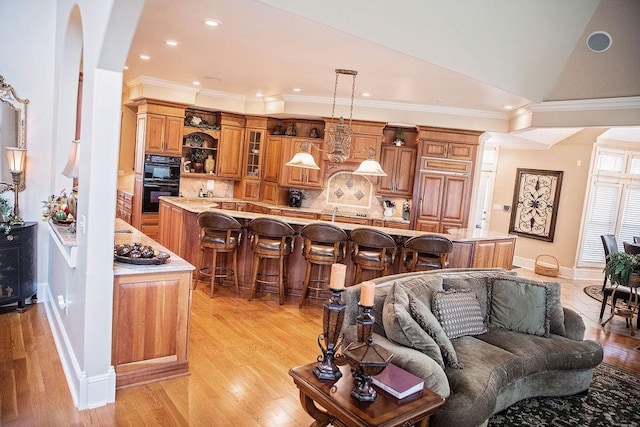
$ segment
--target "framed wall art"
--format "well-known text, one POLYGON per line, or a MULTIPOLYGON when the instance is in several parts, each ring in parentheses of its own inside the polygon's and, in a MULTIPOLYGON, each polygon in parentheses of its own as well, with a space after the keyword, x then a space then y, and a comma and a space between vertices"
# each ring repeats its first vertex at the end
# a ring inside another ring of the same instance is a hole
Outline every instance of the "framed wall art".
POLYGON ((546 241, 553 243, 557 213, 557 205, 559 201, 563 172, 546 170, 517 168, 509 232, 526 237, 546 241))

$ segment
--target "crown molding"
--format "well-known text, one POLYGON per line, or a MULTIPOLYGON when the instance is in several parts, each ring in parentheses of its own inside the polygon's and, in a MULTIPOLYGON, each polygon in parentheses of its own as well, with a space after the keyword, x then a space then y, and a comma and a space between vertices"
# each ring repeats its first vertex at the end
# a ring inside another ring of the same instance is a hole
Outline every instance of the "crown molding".
POLYGON ((547 101, 536 104, 531 104, 522 108, 527 108, 532 112, 554 112, 575 111, 612 110, 640 108, 640 96, 634 96, 630 97, 609 98, 595 99, 576 100, 556 101, 547 101))
POLYGON ((146 76, 140 76, 136 78, 128 81, 127 80, 126 85, 130 88, 142 85, 161 87, 162 88, 180 91, 190 94, 196 94, 201 91, 200 89, 188 86, 181 85, 168 81, 150 77, 146 76))

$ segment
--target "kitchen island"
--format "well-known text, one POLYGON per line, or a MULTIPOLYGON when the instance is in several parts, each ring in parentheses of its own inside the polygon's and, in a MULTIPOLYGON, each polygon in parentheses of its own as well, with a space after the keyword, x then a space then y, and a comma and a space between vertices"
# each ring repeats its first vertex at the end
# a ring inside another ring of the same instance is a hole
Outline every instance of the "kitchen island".
POLYGON ((120 219, 116 219, 115 228, 115 244, 138 243, 152 246, 154 250, 167 252, 170 256, 164 265, 142 265, 114 262, 113 322, 112 343, 112 363, 116 371, 116 388, 189 374, 187 353, 190 304, 190 294, 193 266, 177 255, 120 219))
MULTIPOLYGON (((300 209, 300 216, 291 216, 287 213, 297 210, 289 207, 275 206, 268 209, 264 206, 259 206, 258 212, 252 212, 248 203, 235 204, 245 210, 219 209, 226 206, 222 201, 204 198, 161 197, 159 215, 159 242, 194 265, 198 264, 200 253, 198 237, 199 229, 196 218, 199 213, 209 210, 225 213, 237 219, 245 227, 253 218, 269 217, 281 220, 289 224, 298 231, 308 224, 319 222, 331 222, 320 220, 321 216, 314 216, 300 209)), ((508 234, 481 233, 474 230, 457 230, 453 233, 443 235, 452 240, 454 248, 449 258, 449 268, 482 268, 497 267, 511 269, 513 259, 516 237, 508 234)), ((306 263, 302 254, 302 237, 296 236, 293 250, 288 263, 287 295, 301 295, 306 263)), ((392 227, 382 227, 360 223, 342 222, 338 216, 334 224, 348 232, 359 227, 367 227, 383 231, 393 236, 400 246, 409 237, 424 235, 425 232, 392 227)), ((244 233, 238 252, 238 263, 241 267, 238 276, 242 288, 250 288, 251 266, 251 251, 248 233, 244 233)), ((344 261, 347 266, 347 286, 353 284, 353 273, 355 269, 350 258, 351 245, 347 244, 347 256, 344 261)), ((402 272, 399 247, 394 273, 402 272)), ((278 292, 276 287, 263 286, 263 290, 278 292)), ((367 280, 367 276, 363 276, 363 280, 367 280)))

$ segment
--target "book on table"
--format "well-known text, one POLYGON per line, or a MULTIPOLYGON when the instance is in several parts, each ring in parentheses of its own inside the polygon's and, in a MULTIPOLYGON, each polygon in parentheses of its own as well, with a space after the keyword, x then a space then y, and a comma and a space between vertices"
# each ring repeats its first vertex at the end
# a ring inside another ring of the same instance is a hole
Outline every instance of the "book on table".
POLYGON ((401 368, 392 364, 388 364, 386 368, 379 374, 373 377, 373 384, 397 398, 402 399, 413 394, 421 391, 424 387, 424 381, 420 378, 401 368))

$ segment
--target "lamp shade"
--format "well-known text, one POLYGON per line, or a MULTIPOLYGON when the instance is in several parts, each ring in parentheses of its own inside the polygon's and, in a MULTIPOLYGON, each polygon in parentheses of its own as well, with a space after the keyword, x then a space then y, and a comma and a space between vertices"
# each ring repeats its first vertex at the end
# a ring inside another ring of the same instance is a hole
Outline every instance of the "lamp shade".
POLYGON ((6 147, 9 167, 9 171, 12 173, 20 173, 24 172, 25 163, 26 159, 26 149, 17 148, 13 147, 6 147))
POLYGON ((286 166, 298 167, 303 168, 319 170, 320 169, 312 155, 308 152, 302 151, 295 154, 293 158, 288 162, 287 161, 286 166))
POLYGON ((69 178, 78 178, 79 176, 80 143, 80 140, 73 140, 71 145, 68 159, 63 171, 62 170, 62 174, 69 178))
POLYGON ((387 176, 386 172, 382 168, 378 161, 375 159, 376 153, 375 149, 371 147, 367 148, 368 154, 368 159, 363 161, 356 170, 352 173, 356 175, 382 176, 387 176))

